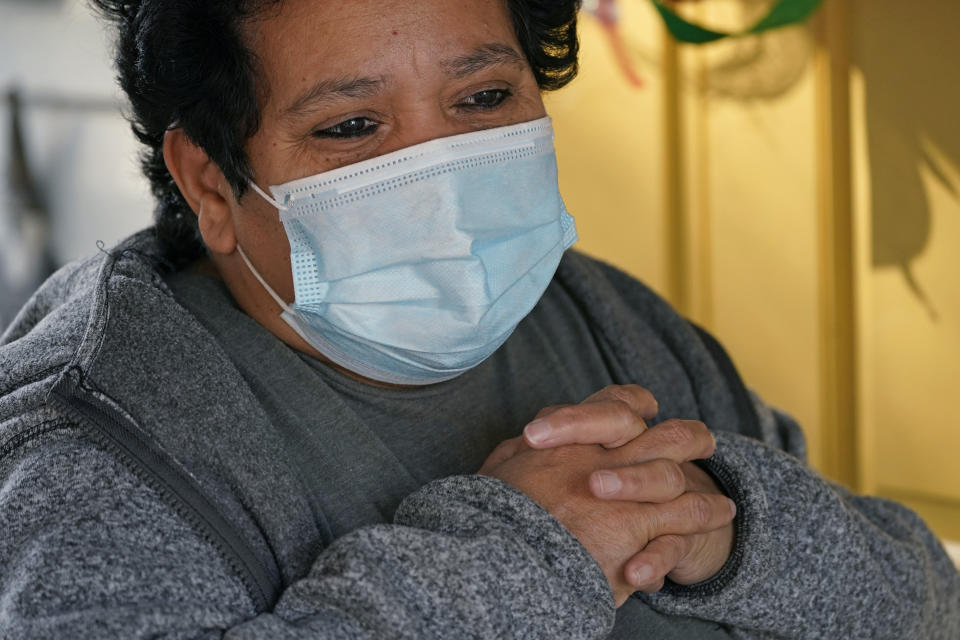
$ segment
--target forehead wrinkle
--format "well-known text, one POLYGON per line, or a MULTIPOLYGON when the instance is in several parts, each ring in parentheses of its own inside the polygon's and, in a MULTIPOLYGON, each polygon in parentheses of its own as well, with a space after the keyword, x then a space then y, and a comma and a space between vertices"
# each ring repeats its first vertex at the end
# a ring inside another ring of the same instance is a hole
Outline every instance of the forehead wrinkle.
POLYGON ((282 111, 282 115, 285 119, 296 118, 323 107, 341 98, 361 98, 372 97, 381 91, 386 81, 382 78, 341 77, 322 79, 316 83, 282 111))
POLYGON ((514 49, 506 44, 496 43, 488 43, 478 47, 468 54, 454 57, 441 62, 441 66, 447 74, 455 78, 462 78, 490 67, 503 64, 511 64, 522 68, 526 67, 525 59, 514 49))

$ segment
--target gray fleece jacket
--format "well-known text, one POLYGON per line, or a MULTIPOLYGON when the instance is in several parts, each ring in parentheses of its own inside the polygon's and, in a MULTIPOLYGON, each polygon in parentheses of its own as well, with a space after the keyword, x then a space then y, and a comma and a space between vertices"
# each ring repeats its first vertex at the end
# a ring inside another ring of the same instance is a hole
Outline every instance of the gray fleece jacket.
MULTIPOLYGON (((35 295, 0 341, 0 638, 602 638, 612 630, 615 614, 611 592, 600 569, 572 535, 538 505, 504 483, 482 475, 449 477, 427 484, 401 502, 392 524, 363 527, 333 540, 307 504, 308 498, 262 408, 211 336, 170 294, 149 231, 99 255, 61 270, 35 295)), ((618 383, 641 383, 661 401, 661 416, 701 419, 717 432, 717 454, 704 465, 739 506, 734 554, 720 573, 698 586, 669 585, 655 596, 641 596, 656 612, 715 621, 737 638, 960 638, 960 577, 922 519, 894 502, 851 495, 805 467, 802 435, 793 421, 748 394, 717 343, 678 316, 648 289, 615 269, 568 251, 556 275, 594 328, 618 383)))

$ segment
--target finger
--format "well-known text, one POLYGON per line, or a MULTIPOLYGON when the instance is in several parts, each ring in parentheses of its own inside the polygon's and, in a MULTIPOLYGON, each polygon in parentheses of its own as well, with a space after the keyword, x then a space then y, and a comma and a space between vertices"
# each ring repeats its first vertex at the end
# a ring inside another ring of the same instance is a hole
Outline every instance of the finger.
POLYGON ((663 535, 689 535, 713 531, 724 526, 732 521, 736 512, 736 507, 732 500, 721 495, 700 493, 685 493, 674 500, 663 504, 644 504, 637 514, 639 531, 644 531, 647 541, 663 535))
POLYGON ((501 442, 486 459, 482 467, 478 473, 483 474, 488 470, 493 468, 511 458, 521 450, 526 448, 526 445, 521 437, 516 437, 501 442))
POLYGON ((674 535, 666 535, 654 539, 628 561, 624 568, 624 574, 627 582, 637 589, 649 594, 660 590, 663 586, 665 578, 678 565, 688 552, 690 544, 690 537, 674 535))
POLYGON ((672 419, 658 424, 648 429, 635 439, 618 450, 623 465, 633 464, 649 460, 664 458, 680 463, 696 459, 706 459, 713 455, 716 447, 716 441, 705 425, 701 421, 672 419))
POLYGON ((546 448, 556 446, 550 442, 551 429, 549 421, 544 420, 549 416, 559 410, 574 405, 551 405, 540 410, 535 417, 524 429, 521 436, 524 440, 527 446, 538 448, 538 442, 540 447, 546 448))
POLYGON ((704 493, 722 493, 718 486, 711 476, 701 468, 695 462, 685 462, 679 465, 686 478, 686 483, 687 491, 694 491, 704 493))
POLYGON ((687 477, 680 465, 673 461, 665 459, 658 459, 636 465, 609 470, 594 471, 589 478, 589 486, 594 495, 598 498, 640 502, 664 503, 674 500, 688 490, 687 477))
POLYGON ((564 407, 570 406, 572 405, 551 405, 540 410, 536 415, 534 419, 544 418, 564 407))
POLYGON ((652 393, 645 388, 638 385, 609 385, 585 399, 581 404, 595 402, 618 401, 626 404, 644 420, 653 420, 659 412, 658 404, 652 393))
POLYGON ((694 584, 705 580, 719 572, 727 562, 733 550, 734 529, 731 524, 712 532, 688 537, 689 542, 688 551, 667 576, 671 581, 684 585, 694 584))
POLYGON ((529 446, 542 449, 571 444, 600 444, 609 448, 615 448, 633 440, 646 430, 646 425, 642 418, 625 402, 611 400, 564 406, 557 409, 547 416, 536 419, 524 427, 523 436, 529 446))

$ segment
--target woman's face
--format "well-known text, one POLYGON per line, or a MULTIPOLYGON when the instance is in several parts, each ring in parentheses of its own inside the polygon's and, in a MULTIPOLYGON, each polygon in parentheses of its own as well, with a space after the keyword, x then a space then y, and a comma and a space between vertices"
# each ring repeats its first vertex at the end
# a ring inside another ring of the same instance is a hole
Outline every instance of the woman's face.
MULTIPOLYGON (((261 127, 246 147, 257 184, 264 188, 322 172, 436 138, 537 119, 546 115, 538 87, 516 38, 505 0, 471 0, 463 3, 446 0, 286 0, 247 28, 248 43, 260 60, 259 76, 267 85, 262 105, 261 127)), ((275 208, 251 191, 232 207, 237 240, 267 280, 286 301, 294 299, 287 240, 275 208)))

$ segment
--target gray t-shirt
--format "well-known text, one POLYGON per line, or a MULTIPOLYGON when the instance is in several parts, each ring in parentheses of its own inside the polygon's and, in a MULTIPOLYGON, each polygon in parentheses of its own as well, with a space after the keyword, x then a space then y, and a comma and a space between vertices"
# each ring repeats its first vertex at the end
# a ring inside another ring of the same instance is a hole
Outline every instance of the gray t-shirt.
MULTIPOLYGON (((300 478, 316 498, 314 507, 332 539, 361 526, 390 521, 397 503, 418 487, 439 477, 475 473, 499 442, 518 435, 539 410, 553 404, 574 404, 613 382, 608 356, 571 298, 555 280, 534 309, 499 350, 482 364, 450 381, 411 389, 387 389, 364 384, 309 356, 292 350, 241 312, 221 280, 185 270, 167 278, 176 298, 207 328, 235 364, 298 463, 300 478), (339 416, 337 433, 311 427, 330 424, 329 416, 339 416)), ((730 638, 714 623, 660 615, 633 597, 617 613, 617 624, 610 638, 730 638)))

